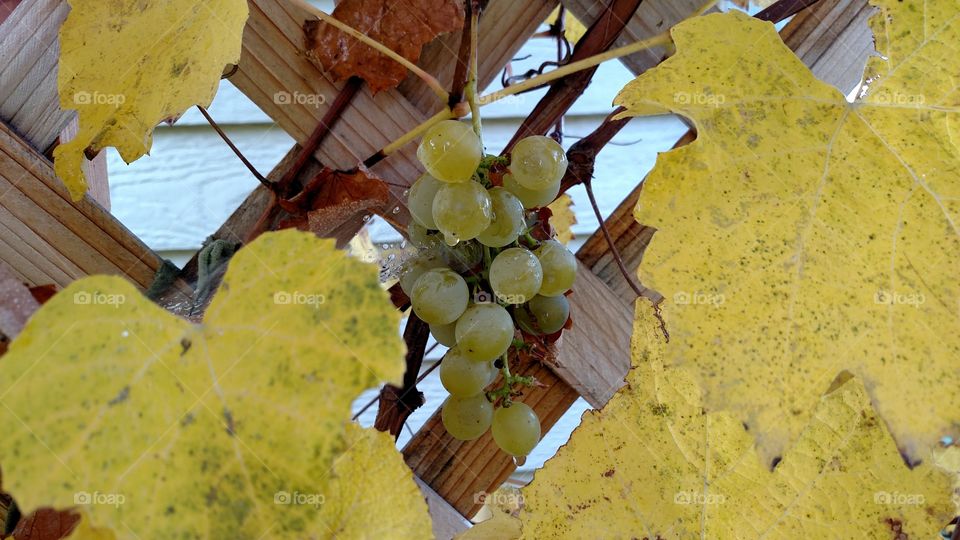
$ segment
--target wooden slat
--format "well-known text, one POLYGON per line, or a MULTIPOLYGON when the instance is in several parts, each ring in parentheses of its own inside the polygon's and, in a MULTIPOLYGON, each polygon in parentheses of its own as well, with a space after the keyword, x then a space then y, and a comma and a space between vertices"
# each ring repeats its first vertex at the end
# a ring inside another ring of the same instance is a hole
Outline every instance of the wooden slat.
MULTIPOLYGON (((341 85, 332 83, 304 54, 302 23, 311 17, 310 13, 295 3, 272 0, 250 0, 250 16, 244 34, 244 45, 238 72, 230 78, 233 83, 299 143, 305 142, 336 96, 341 85), (291 95, 316 96, 326 102, 319 105, 285 103, 274 98, 283 91, 291 95)), ((374 97, 366 88, 359 92, 317 152, 316 157, 321 163, 338 168, 353 167, 424 120, 425 116, 414 108, 395 90, 382 92, 374 97)), ((400 206, 404 191, 420 174, 422 170, 415 157, 415 148, 407 147, 376 166, 373 170, 392 184, 393 206, 400 206)))
MULTIPOLYGON (((124 275, 141 288, 148 288, 162 260, 121 224, 88 196, 74 203, 54 174, 51 163, 6 126, 0 123, 0 229, 3 233, 0 245, 0 260, 10 265, 20 278, 32 285, 54 284, 61 287, 80 277, 91 274, 124 275)), ((186 288, 182 283, 177 286, 185 292, 186 288)))
POLYGON ((867 58, 875 52, 872 33, 867 23, 868 19, 875 11, 866 0, 821 0, 818 4, 796 15, 781 32, 784 41, 811 69, 818 78, 836 86, 846 95, 860 83, 867 58))
POLYGON ((20 4, 0 26, 0 118, 26 139, 36 149, 44 153, 56 140, 61 132, 76 115, 74 111, 60 110, 57 90, 56 69, 59 53, 58 31, 70 10, 66 0, 32 0, 20 4))
POLYGON ((554 371, 559 377, 572 387, 593 407, 601 408, 624 383, 624 378, 631 365, 630 348, 634 314, 626 299, 631 296, 617 294, 588 267, 580 263, 573 294, 569 298, 574 323, 572 328, 564 332, 554 371))
POLYGON ((470 527, 470 522, 466 519, 444 499, 418 478, 414 476, 415 481, 423 493, 427 503, 432 523, 434 538, 439 539, 450 539, 470 527))
MULTIPOLYGON (((504 66, 512 60, 516 53, 559 4, 558 0, 529 0, 520 2, 512 0, 492 0, 482 14, 479 27, 479 45, 478 86, 483 89, 499 76, 504 66)), ((437 78, 447 89, 451 86, 461 37, 461 33, 457 32, 444 35, 425 46, 418 65, 437 78)), ((401 93, 424 114, 433 114, 442 106, 433 92, 412 75, 398 87, 401 93)))
MULTIPOLYGON (((473 516, 481 506, 478 494, 491 492, 508 478, 516 468, 513 459, 498 449, 489 432, 474 441, 464 442, 452 438, 444 429, 438 410, 408 443, 403 450, 404 457, 417 476, 465 516, 473 516)), ((545 388, 528 388, 520 400, 532 407, 539 415, 543 432, 547 432, 578 398, 578 393, 555 375, 551 369, 540 365, 529 365, 518 372, 523 375, 531 375, 546 386, 545 388)))
MULTIPOLYGON (((705 0, 645 0, 626 26, 624 32, 615 43, 615 48, 658 35, 689 16, 693 12, 706 4, 705 0)), ((603 11, 610 0, 562 0, 563 5, 576 17, 588 27, 596 20, 603 11)), ((666 52, 665 47, 656 47, 622 58, 622 63, 635 73, 639 73, 658 64, 664 59, 666 52)))

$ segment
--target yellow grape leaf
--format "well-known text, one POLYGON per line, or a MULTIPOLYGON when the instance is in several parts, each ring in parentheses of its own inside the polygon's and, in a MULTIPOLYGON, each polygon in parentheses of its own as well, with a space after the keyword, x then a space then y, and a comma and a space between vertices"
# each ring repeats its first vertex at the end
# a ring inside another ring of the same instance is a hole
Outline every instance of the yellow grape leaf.
POLYGON ((783 43, 772 25, 737 12, 699 17, 676 26, 672 32, 679 53, 627 85, 615 102, 631 110, 664 107, 691 119, 697 127, 696 142, 662 155, 646 181, 635 212, 637 220, 659 231, 646 251, 640 273, 642 281, 667 297, 663 305, 671 340, 665 363, 689 366, 697 372, 710 408, 731 410, 755 432, 768 463, 800 435, 822 391, 840 370, 848 370, 864 381, 881 417, 906 453, 918 457, 942 436, 960 429, 960 393, 955 391, 960 353, 960 175, 960 154, 953 133, 960 128, 954 77, 960 66, 954 46, 960 39, 960 1, 925 2, 884 0, 872 22, 883 56, 871 59, 867 95, 851 104, 835 88, 816 79, 783 43))
POLYGON ((815 406, 808 425, 772 471, 755 450, 753 436, 733 413, 707 409, 694 376, 684 368, 663 367, 662 358, 665 348, 652 305, 642 299, 638 302, 633 343, 633 370, 628 374, 627 383, 601 411, 588 411, 568 442, 536 475, 532 483, 523 490, 524 508, 519 512, 523 538, 595 538, 600 530, 604 538, 719 538, 829 538, 833 539, 894 538, 894 527, 913 538, 933 538, 954 516, 954 506, 950 500, 951 477, 927 462, 910 469, 904 462, 895 443, 872 408, 861 382, 844 372, 815 406))
POLYGON ((548 206, 553 213, 549 220, 551 226, 555 229, 558 241, 566 245, 575 237, 572 231, 572 226, 577 223, 576 215, 573 209, 573 200, 569 195, 563 194, 548 206))
POLYGON ((178 116, 195 104, 209 106, 215 94, 225 65, 239 62, 243 30, 249 13, 246 0, 177 0, 155 1, 133 0, 69 0, 71 10, 60 32, 60 54, 58 81, 61 108, 78 110, 80 120, 78 133, 75 138, 57 147, 54 152, 56 173, 63 180, 75 200, 81 198, 86 191, 86 181, 81 166, 88 148, 96 152, 109 146, 115 147, 127 164, 148 153, 152 145, 152 130, 162 120, 178 116))
POLYGON ((397 538, 419 539, 430 536, 431 527, 424 500, 389 436, 352 426, 349 406, 361 391, 384 381, 399 381, 405 369, 405 347, 399 335, 400 316, 380 286, 377 266, 363 263, 334 248, 334 241, 291 230, 263 235, 232 258, 222 284, 199 326, 186 322, 153 305, 126 281, 111 276, 80 279, 41 307, 0 362, 0 422, 9 429, 0 443, 4 490, 15 496, 25 515, 40 506, 80 506, 97 526, 110 528, 123 538, 202 538, 325 538, 362 536, 374 523, 397 538))

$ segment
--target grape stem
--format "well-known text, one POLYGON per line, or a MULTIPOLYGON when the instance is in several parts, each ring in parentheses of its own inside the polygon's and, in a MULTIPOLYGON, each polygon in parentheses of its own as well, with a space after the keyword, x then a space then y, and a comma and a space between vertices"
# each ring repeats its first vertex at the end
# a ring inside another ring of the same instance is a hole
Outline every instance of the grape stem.
POLYGON ((449 100, 449 95, 436 78, 385 45, 322 11, 303 0, 292 0, 298 5, 322 21, 335 27, 345 33, 401 64, 425 82, 430 89, 445 103, 449 100))
POLYGON ((442 121, 457 117, 452 109, 446 108, 437 113, 382 149, 380 153, 387 156, 395 152, 410 142, 418 138, 433 126, 442 121))
POLYGON ((485 106, 510 96, 535 89, 576 72, 593 67, 607 61, 655 47, 669 44, 671 40, 669 32, 665 32, 656 36, 586 58, 580 61, 569 63, 555 70, 510 86, 495 92, 480 97, 480 105, 485 106))

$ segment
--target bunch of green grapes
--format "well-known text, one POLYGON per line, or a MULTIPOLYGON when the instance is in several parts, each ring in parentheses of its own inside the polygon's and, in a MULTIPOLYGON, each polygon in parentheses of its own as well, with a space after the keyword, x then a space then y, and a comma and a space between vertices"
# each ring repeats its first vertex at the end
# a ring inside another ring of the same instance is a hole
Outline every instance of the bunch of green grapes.
POLYGON ((417 256, 406 263, 399 281, 418 317, 429 324, 436 341, 450 348, 441 362, 440 379, 450 396, 442 407, 442 422, 449 433, 459 440, 473 440, 492 428, 493 438, 501 449, 514 456, 526 456, 540 440, 541 428, 537 414, 526 404, 512 400, 521 394, 515 387, 533 384, 532 379, 510 374, 510 348, 524 347, 522 338, 515 340, 517 328, 532 336, 559 333, 569 319, 569 305, 565 295, 575 281, 577 263, 574 255, 555 239, 537 240, 531 233, 540 218, 535 209, 555 200, 568 163, 560 144, 548 137, 536 136, 520 140, 509 159, 485 156, 479 138, 466 123, 450 120, 439 123, 426 133, 417 154, 427 171, 409 190, 408 205, 413 221, 408 232, 411 242, 419 248, 417 256), (507 168, 503 175, 491 175, 492 167, 507 168))

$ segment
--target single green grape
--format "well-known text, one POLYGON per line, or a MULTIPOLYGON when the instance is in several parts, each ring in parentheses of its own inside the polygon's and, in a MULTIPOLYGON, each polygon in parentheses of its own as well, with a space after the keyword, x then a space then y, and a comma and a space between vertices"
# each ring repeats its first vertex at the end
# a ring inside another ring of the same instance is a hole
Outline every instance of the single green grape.
POLYGON ((506 309, 495 303, 481 303, 470 306, 458 320, 456 324, 455 334, 457 343, 463 355, 473 361, 487 364, 507 351, 512 342, 515 329, 512 317, 506 309))
POLYGON ((499 301, 509 304, 522 304, 533 298, 539 290, 542 284, 543 274, 539 259, 529 250, 522 248, 509 248, 498 254, 493 261, 489 270, 489 280, 494 293, 499 301))
POLYGON ((468 124, 454 120, 445 120, 431 127, 425 134, 417 152, 418 158, 432 176, 441 181, 451 183, 465 182, 470 180, 481 162, 483 149, 479 138, 468 124))
POLYGON ((462 277, 451 270, 446 268, 436 268, 424 272, 415 282, 410 298, 413 309, 418 317, 429 324, 448 324, 457 320, 466 309, 469 298, 469 292, 466 283, 462 277))
POLYGON ((543 190, 556 183, 561 181, 567 169, 568 164, 566 155, 559 143, 550 137, 542 136, 532 136, 520 140, 514 147, 511 154, 510 172, 518 183, 527 189, 536 190, 543 190))
POLYGON ((400 276, 400 287, 409 297, 412 293, 414 285, 419 277, 428 270, 447 266, 445 261, 438 254, 427 251, 419 254, 403 263, 400 276))
POLYGON ((559 193, 561 185, 560 180, 554 183, 541 190, 533 190, 525 188, 516 181, 512 175, 506 174, 503 178, 503 182, 504 188, 516 195, 527 209, 538 208, 548 205, 556 199, 559 193))
POLYGON ((552 334, 562 329, 569 317, 570 313, 569 303, 565 296, 546 297, 537 295, 528 304, 516 310, 514 314, 517 324, 525 331, 531 334, 552 334))
POLYGON ((484 245, 498 248, 506 246, 516 241, 517 237, 522 233, 526 225, 523 204, 514 194, 502 187, 494 187, 488 191, 492 202, 493 218, 489 226, 477 236, 477 240, 484 245))
POLYGON ((440 365, 440 377, 442 385, 451 395, 459 397, 468 397, 480 393, 486 385, 490 377, 490 372, 493 368, 491 362, 480 362, 474 361, 464 355, 459 347, 455 347, 446 352, 440 365))
POLYGON ((463 398, 452 396, 447 399, 441 408, 441 418, 444 426, 448 433, 456 439, 466 441, 476 439, 485 433, 492 423, 493 413, 493 406, 486 398, 485 394, 481 393, 473 396, 463 398))
POLYGON ((491 199, 486 189, 477 182, 471 181, 461 183, 445 185, 438 191, 433 203, 433 217, 438 228, 444 235, 445 240, 448 245, 455 245, 459 242, 473 239, 482 232, 490 225, 493 215, 491 199))
POLYGON ((561 296, 572 287, 576 277, 577 267, 577 260, 574 254, 558 241, 550 239, 543 242, 535 252, 541 264, 543 272, 543 281, 538 294, 544 296, 561 296))
POLYGON ((522 402, 514 402, 508 407, 500 407, 493 413, 492 428, 493 438, 500 449, 513 456, 527 456, 539 442, 541 434, 540 420, 534 410, 522 402))
POLYGON ((412 218, 423 227, 427 229, 438 229, 434 221, 432 211, 433 201, 438 191, 444 184, 428 174, 424 174, 413 184, 409 190, 407 199, 408 209, 412 218))
POLYGON ((429 325, 431 333, 437 342, 447 347, 453 347, 457 345, 455 334, 456 321, 452 323, 439 325, 433 324, 429 325))

